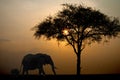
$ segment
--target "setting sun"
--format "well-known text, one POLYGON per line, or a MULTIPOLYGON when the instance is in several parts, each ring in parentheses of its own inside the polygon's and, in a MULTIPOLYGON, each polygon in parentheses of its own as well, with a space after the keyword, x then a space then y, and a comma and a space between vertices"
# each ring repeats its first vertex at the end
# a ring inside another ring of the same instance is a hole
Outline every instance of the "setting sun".
POLYGON ((68 35, 69 33, 67 29, 64 29, 63 31, 63 35, 68 35))

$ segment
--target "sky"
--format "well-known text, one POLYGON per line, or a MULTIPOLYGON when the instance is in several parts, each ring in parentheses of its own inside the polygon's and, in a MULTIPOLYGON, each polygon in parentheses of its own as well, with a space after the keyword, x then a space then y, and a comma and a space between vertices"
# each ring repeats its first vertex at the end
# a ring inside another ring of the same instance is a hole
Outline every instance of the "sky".
MULTIPOLYGON (((118 17, 120 20, 120 10, 119 3, 120 5, 120 0, 0 0, 0 74, 10 74, 11 69, 18 68, 19 70, 21 63, 22 59, 26 54, 31 53, 35 54, 36 53, 40 52, 49 54, 52 58, 57 68, 56 72, 58 73, 56 74, 76 74, 76 56, 73 51, 73 49, 69 46, 65 46, 67 42, 61 42, 59 46, 57 40, 52 40, 48 41, 44 39, 40 39, 38 40, 33 36, 34 32, 31 29, 38 24, 48 16, 50 15, 53 16, 60 10, 62 10, 62 8, 61 4, 66 3, 80 4, 91 7, 94 9, 99 10, 103 13, 109 16, 118 17)), ((120 57, 119 59, 120 53, 120 41, 119 43, 120 38, 114 38, 116 39, 112 39, 107 43, 103 43, 97 44, 99 43, 94 43, 91 45, 86 47, 82 53, 81 57, 82 59, 81 68, 82 66, 81 74, 120 74, 120 57)), ((53 74, 51 70, 49 65, 47 65, 43 67, 47 75, 48 74, 53 74)), ((30 74, 38 74, 38 70, 32 70, 34 71, 30 71, 30 74)))

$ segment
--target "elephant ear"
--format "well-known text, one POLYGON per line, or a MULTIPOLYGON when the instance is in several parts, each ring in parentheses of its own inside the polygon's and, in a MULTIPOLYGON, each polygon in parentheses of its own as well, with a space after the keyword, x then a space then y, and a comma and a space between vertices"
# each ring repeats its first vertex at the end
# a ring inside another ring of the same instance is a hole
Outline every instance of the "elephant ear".
POLYGON ((35 57, 37 60, 39 64, 45 64, 45 59, 43 55, 44 54, 38 53, 35 55, 35 57))
POLYGON ((41 54, 41 57, 45 60, 44 63, 46 64, 50 64, 51 60, 51 57, 49 55, 45 54, 41 54))

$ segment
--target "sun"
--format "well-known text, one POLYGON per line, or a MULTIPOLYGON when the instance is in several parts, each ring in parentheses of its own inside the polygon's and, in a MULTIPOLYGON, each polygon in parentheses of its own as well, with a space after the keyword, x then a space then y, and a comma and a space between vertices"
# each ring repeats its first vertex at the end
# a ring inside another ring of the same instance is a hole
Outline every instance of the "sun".
POLYGON ((63 31, 63 35, 68 35, 69 33, 67 29, 64 29, 63 31))

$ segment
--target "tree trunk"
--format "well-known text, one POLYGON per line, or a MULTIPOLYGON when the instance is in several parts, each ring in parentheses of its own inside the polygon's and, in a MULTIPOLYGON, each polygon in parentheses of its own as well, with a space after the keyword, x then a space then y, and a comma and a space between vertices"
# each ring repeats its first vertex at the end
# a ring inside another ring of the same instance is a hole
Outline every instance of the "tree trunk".
POLYGON ((80 75, 81 69, 80 67, 81 63, 81 59, 80 54, 82 53, 78 53, 77 56, 77 75, 80 75))
POLYGON ((80 75, 81 69, 80 64, 81 66, 81 50, 82 40, 80 46, 78 42, 77 51, 78 49, 77 58, 77 75, 80 75))

